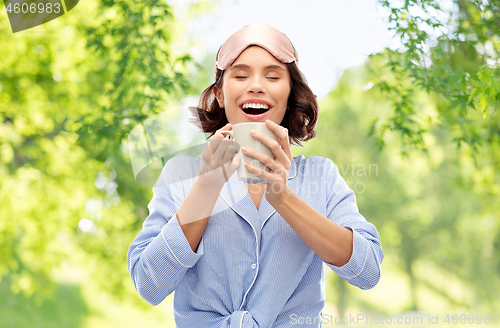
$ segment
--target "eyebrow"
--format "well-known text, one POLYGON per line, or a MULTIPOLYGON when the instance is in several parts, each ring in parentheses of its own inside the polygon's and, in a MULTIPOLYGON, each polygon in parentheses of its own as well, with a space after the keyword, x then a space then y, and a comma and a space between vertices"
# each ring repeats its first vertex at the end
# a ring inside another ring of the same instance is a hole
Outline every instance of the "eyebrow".
MULTIPOLYGON (((280 69, 286 71, 283 67, 279 65, 273 64, 274 65, 269 65, 264 68, 265 69, 267 70, 272 69, 280 69)), ((250 67, 248 65, 244 64, 238 64, 233 66, 232 65, 231 69, 235 68, 238 69, 249 69, 250 67)))

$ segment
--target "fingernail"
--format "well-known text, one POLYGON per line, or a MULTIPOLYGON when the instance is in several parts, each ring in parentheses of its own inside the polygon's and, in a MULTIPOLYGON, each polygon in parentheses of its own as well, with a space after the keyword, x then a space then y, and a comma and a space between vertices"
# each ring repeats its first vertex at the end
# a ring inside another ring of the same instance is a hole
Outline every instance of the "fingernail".
POLYGON ((251 130, 250 134, 251 132, 251 135, 255 135, 256 133, 256 131, 255 130, 251 130))
POLYGON ((247 148, 245 147, 243 147, 241 148, 243 152, 246 152, 247 150, 247 148))

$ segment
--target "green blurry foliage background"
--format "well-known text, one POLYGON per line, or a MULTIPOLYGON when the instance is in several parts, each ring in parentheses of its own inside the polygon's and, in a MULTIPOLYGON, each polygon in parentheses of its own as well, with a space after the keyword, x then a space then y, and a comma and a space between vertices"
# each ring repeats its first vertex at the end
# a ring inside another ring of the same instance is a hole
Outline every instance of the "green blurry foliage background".
MULTIPOLYGON (((210 82, 214 53, 198 64, 185 51, 190 40, 180 40, 188 18, 213 9, 217 4, 201 1, 194 3, 186 16, 177 15, 164 1, 147 0, 142 2, 88 0, 63 17, 26 32, 12 34, 6 14, 0 15, 0 116, 0 327, 73 327, 173 326, 172 295, 159 307, 153 309, 136 294, 127 272, 126 252, 147 215, 147 205, 152 196, 152 189, 136 184, 124 140, 131 129, 144 120, 175 106, 187 95, 198 95, 210 82), (91 222, 91 229, 82 229, 81 222, 91 222)), ((292 147, 294 155, 331 157, 349 186, 355 191, 360 212, 380 230, 385 257, 380 285, 369 291, 359 291, 331 273, 327 277, 327 310, 338 315, 360 312, 393 315, 407 311, 458 313, 493 313, 498 307, 500 260, 499 196, 500 192, 500 122, 497 110, 500 104, 500 1, 455 0, 453 12, 442 10, 436 1, 379 2, 389 12, 388 20, 404 46, 370 55, 363 66, 346 70, 338 84, 321 102, 317 137, 301 147, 292 147)))

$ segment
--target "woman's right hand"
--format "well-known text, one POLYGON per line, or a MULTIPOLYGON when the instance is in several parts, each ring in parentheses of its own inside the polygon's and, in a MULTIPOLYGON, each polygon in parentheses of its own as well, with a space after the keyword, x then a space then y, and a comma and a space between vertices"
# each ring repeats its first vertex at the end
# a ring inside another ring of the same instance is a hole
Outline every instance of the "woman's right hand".
POLYGON ((224 184, 234 173, 240 165, 240 157, 238 153, 240 150, 238 145, 233 143, 233 141, 225 138, 221 131, 228 131, 232 130, 232 125, 229 123, 217 131, 209 140, 207 146, 203 151, 201 155, 198 178, 199 182, 209 188, 222 188, 224 184))

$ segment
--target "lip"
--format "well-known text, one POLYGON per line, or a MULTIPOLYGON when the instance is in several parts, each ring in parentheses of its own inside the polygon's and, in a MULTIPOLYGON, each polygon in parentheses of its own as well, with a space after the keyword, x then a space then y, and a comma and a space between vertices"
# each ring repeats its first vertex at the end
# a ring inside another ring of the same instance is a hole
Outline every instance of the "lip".
POLYGON ((258 121, 264 119, 268 116, 271 111, 273 107, 267 101, 260 99, 247 99, 239 104, 239 108, 245 118, 246 119, 250 121, 258 121), (264 113, 257 115, 250 115, 244 112, 242 106, 247 103, 262 104, 263 104, 268 106, 268 110, 264 113))

